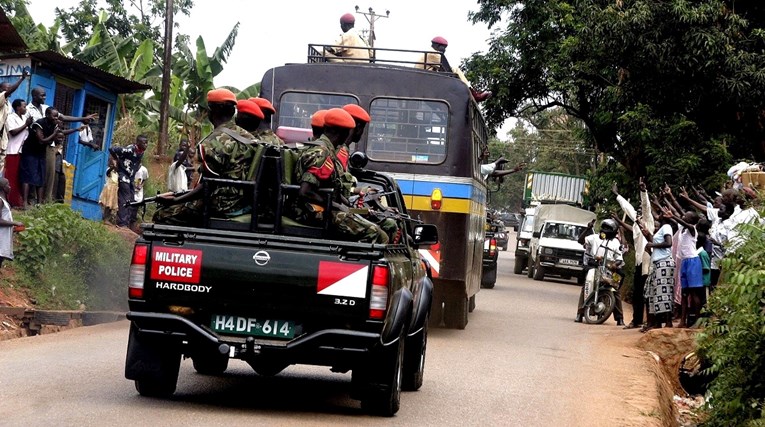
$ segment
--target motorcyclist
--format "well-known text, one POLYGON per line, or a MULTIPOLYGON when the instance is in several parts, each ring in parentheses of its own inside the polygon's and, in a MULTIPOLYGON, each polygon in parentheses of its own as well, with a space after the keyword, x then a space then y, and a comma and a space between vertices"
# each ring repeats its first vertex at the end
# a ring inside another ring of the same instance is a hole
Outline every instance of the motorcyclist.
MULTIPOLYGON (((585 286, 589 286, 589 289, 594 289, 595 269, 600 262, 605 262, 609 269, 613 271, 620 270, 624 264, 622 253, 622 245, 618 238, 618 224, 612 219, 606 219, 601 222, 600 227, 600 233, 593 233, 579 239, 585 248, 585 268, 588 268, 585 283, 580 293, 576 318, 575 322, 582 322, 582 317, 584 313, 584 294, 585 286)), ((614 294, 616 299, 614 313, 614 317, 618 325, 624 325, 621 297, 618 291, 614 294)))

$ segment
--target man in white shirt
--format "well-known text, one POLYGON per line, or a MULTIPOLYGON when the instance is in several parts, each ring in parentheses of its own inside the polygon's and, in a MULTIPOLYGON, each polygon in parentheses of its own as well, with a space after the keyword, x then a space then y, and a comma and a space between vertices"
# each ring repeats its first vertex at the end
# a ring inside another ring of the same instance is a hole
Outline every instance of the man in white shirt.
POLYGON ((499 177, 511 174, 519 171, 525 168, 525 163, 521 163, 511 170, 497 170, 498 167, 508 162, 509 161, 502 156, 494 162, 480 165, 480 172, 483 179, 485 180, 490 177, 499 177))
POLYGON ((364 63, 369 63, 370 53, 368 44, 363 40, 354 27, 355 23, 355 19, 352 14, 346 13, 340 17, 341 30, 343 31, 338 40, 334 42, 335 47, 330 47, 326 49, 331 55, 327 55, 330 62, 335 62, 364 63))
POLYGON ((13 207, 17 207, 22 206, 21 191, 21 186, 19 180, 20 153, 23 145, 29 134, 29 127, 33 122, 32 117, 27 114, 26 103, 23 99, 15 99, 12 104, 13 111, 8 117, 6 121, 6 127, 8 128, 9 138, 6 153, 4 176, 8 179, 11 187, 7 200, 13 207))
POLYGON ((22 73, 22 76, 15 83, 11 84, 7 82, 0 83, 0 175, 4 173, 6 151, 9 140, 9 127, 7 123, 7 118, 12 112, 12 107, 10 101, 10 97, 15 90, 19 87, 21 83, 30 73, 25 69, 22 73))
MULTIPOLYGON (((614 183, 612 189, 622 210, 629 217, 633 224, 632 226, 621 224, 625 228, 631 229, 635 248, 635 270, 633 278, 632 298, 633 314, 633 319, 624 329, 636 328, 643 324, 644 316, 644 288, 651 264, 650 255, 644 250, 647 242, 645 237, 640 230, 635 224, 638 218, 638 214, 634 207, 622 196, 618 193, 618 185, 614 183)), ((654 233, 654 221, 651 209, 650 201, 646 186, 641 176, 639 183, 642 218, 646 228, 650 233, 654 233)))

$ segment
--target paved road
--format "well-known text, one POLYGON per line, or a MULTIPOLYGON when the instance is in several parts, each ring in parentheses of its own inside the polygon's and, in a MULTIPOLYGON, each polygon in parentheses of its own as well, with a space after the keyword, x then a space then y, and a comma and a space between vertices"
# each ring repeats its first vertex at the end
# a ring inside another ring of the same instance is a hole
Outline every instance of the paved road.
POLYGON ((465 331, 432 329, 429 338, 425 384, 419 392, 403 393, 401 410, 394 419, 373 418, 362 413, 357 402, 349 398, 350 374, 332 374, 327 368, 291 367, 275 378, 261 378, 242 362, 234 361, 222 377, 206 377, 195 373, 189 359, 183 362, 176 394, 169 400, 142 398, 122 375, 129 323, 123 322, 71 330, 62 333, 0 342, 0 423, 7 426, 64 425, 239 425, 245 423, 268 425, 336 425, 340 423, 362 425, 524 425, 646 425, 656 421, 652 413, 639 413, 635 422, 636 403, 621 399, 626 387, 648 393, 644 361, 632 350, 602 344, 610 335, 629 333, 613 326, 586 326, 572 322, 579 288, 572 282, 556 281, 537 282, 512 273, 512 249, 501 253, 497 287, 478 293, 477 306, 465 331), (618 374, 633 371, 637 376, 618 374))

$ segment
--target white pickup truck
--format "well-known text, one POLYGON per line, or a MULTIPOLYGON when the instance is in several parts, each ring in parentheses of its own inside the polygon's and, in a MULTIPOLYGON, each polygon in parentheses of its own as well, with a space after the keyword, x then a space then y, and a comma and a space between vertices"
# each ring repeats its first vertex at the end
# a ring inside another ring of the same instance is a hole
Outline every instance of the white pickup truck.
POLYGON ((578 237, 586 228, 588 223, 596 217, 595 213, 567 205, 544 204, 537 207, 534 217, 534 228, 529 247, 528 276, 540 281, 549 275, 557 275, 566 280, 576 276, 578 283, 583 283, 584 279, 583 255, 585 250, 578 242, 578 237))

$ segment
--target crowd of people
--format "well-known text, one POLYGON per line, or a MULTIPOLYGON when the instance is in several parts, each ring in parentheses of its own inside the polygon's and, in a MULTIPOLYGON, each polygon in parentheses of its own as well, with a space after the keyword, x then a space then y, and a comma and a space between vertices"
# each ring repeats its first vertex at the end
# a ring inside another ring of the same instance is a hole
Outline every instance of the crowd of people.
MULTIPOLYGON (((41 87, 36 87, 31 90, 32 100, 29 104, 22 98, 11 99, 15 91, 29 75, 26 70, 14 84, 3 82, 0 87, 0 173, 9 183, 10 189, 7 195, 7 201, 13 208, 26 209, 29 205, 64 201, 65 181, 63 153, 66 136, 76 132, 90 134, 88 123, 97 118, 96 114, 79 117, 73 117, 60 113, 57 109, 46 104, 46 90, 41 87), (76 122, 82 123, 74 128, 69 125, 76 122)), ((79 142, 93 150, 100 149, 84 136, 79 142)))
MULTIPOLYGON (((606 246, 617 268, 623 266, 623 254, 631 248, 623 234, 631 233, 635 261, 632 293, 633 319, 625 326, 618 293, 613 318, 626 329, 639 328, 643 331, 663 327, 684 327, 693 327, 699 320, 706 300, 720 280, 722 260, 726 253, 733 251, 743 243, 745 238, 740 232, 738 225, 763 221, 753 206, 758 194, 740 183, 734 183, 711 197, 703 189, 692 187, 690 192, 681 186, 676 194, 667 183, 651 195, 641 178, 639 183, 640 203, 637 209, 620 193, 616 184, 611 188, 624 215, 612 213, 610 218, 602 222, 598 233, 593 233, 593 222, 579 239, 585 246, 585 258, 602 258, 606 246)), ((580 298, 576 321, 582 321, 582 299, 580 298)))

